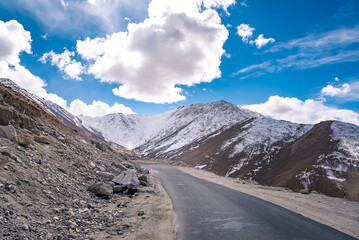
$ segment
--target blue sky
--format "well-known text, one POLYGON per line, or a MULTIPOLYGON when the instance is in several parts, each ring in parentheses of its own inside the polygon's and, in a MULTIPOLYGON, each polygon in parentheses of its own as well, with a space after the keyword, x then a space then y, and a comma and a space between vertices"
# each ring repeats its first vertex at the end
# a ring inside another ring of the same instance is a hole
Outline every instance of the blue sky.
POLYGON ((149 114, 162 113, 175 107, 195 103, 225 100, 275 118, 306 123, 314 123, 332 118, 359 125, 359 2, 355 0, 298 1, 283 1, 249 0, 245 1, 223 0, 214 1, 192 0, 155 0, 149 1, 121 0, 5 0, 0 2, 0 43, 8 48, 0 49, 0 77, 9 77, 23 87, 36 94, 54 101, 74 113, 96 116, 114 112, 149 114))

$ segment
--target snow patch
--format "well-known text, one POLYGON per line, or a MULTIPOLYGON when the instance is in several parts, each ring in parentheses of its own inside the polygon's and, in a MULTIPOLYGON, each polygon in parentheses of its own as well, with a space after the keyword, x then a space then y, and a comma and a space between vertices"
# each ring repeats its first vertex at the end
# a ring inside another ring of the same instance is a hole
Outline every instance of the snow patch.
POLYGON ((197 165, 193 168, 200 169, 202 169, 206 167, 208 165, 197 165))

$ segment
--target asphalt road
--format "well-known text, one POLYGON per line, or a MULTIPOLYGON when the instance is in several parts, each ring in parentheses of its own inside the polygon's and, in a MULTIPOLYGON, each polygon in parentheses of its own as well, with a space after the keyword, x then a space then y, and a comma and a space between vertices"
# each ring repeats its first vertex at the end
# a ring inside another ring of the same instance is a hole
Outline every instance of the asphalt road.
POLYGON ((175 168, 164 166, 150 166, 158 172, 155 175, 161 182, 172 201, 176 215, 176 220, 178 225, 177 240, 228 240, 245 239, 252 240, 256 239, 275 240, 303 240, 307 239, 316 240, 322 240, 356 239, 343 233, 283 208, 257 198, 223 186, 194 177, 175 168))

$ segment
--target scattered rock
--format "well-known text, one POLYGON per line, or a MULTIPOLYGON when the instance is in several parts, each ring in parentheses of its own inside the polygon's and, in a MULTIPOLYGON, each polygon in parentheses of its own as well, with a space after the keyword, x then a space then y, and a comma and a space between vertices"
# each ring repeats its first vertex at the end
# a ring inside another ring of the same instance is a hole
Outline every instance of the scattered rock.
POLYGON ((141 177, 140 175, 138 179, 141 181, 149 182, 148 181, 148 180, 147 176, 143 175, 141 175, 141 177))
POLYGON ((87 206, 88 209, 93 209, 96 208, 92 205, 88 203, 87 206))
POLYGON ((113 179, 115 176, 115 175, 109 172, 98 171, 94 172, 99 176, 105 180, 109 180, 109 181, 113 179))
POLYGON ((0 126, 0 137, 4 137, 10 139, 10 140, 14 140, 16 135, 16 131, 14 127, 11 125, 7 125, 9 126, 0 126))
MULTIPOLYGON (((131 229, 136 229, 141 223, 132 223, 132 219, 139 218, 137 214, 138 210, 132 208, 131 199, 121 195, 113 196, 113 192, 119 192, 133 194, 137 189, 129 189, 110 181, 116 176, 127 170, 123 163, 127 159, 124 154, 111 151, 105 146, 89 144, 91 140, 83 137, 42 109, 37 103, 11 92, 0 84, 0 124, 9 126, 0 126, 0 239, 8 240, 53 239, 59 240, 74 239, 92 240, 105 238, 96 236, 101 233, 112 235, 121 234, 123 239, 128 239, 131 229), (108 209, 114 205, 116 209, 108 209), (131 227, 125 223, 131 222, 131 227), (123 204, 118 204, 120 199, 123 204), (102 200, 112 198, 111 200, 102 200)), ((139 181, 136 175, 130 178, 139 181)), ((126 164, 133 169, 133 163, 126 164)), ((137 185, 135 180, 132 185, 137 185)))
POLYGON ((132 195, 131 196, 135 194, 137 192, 137 188, 129 188, 124 192, 128 195, 132 195))
POLYGON ((16 191, 16 187, 9 183, 6 183, 5 185, 5 189, 10 192, 13 193, 17 192, 16 191))
POLYGON ((135 165, 129 162, 124 162, 123 164, 126 168, 130 168, 131 169, 136 168, 133 166, 135 165))
POLYGON ((149 174, 149 170, 144 168, 141 166, 136 164, 135 167, 139 173, 144 174, 149 174))
POLYGON ((38 164, 42 164, 42 160, 37 158, 36 158, 32 160, 34 161, 34 162, 38 164))
POLYGON ((31 146, 32 144, 33 146, 33 139, 30 137, 25 137, 21 135, 16 135, 16 137, 15 137, 17 142, 19 145, 27 148, 31 146))
POLYGON ((148 182, 140 180, 140 184, 143 186, 148 186, 149 185, 148 182))
POLYGON ((77 237, 76 236, 71 234, 68 234, 60 238, 60 240, 65 240, 76 239, 77 237))
POLYGON ((27 231, 30 229, 28 225, 27 224, 23 224, 21 227, 22 230, 27 231))
POLYGON ((146 213, 143 211, 139 211, 138 214, 138 216, 142 216, 146 213))
POLYGON ((113 193, 113 189, 111 185, 104 183, 100 182, 92 185, 88 187, 88 190, 93 193, 97 196, 103 198, 103 199, 107 199, 111 198, 111 197, 113 193))
POLYGON ((34 139, 35 141, 40 143, 47 144, 51 144, 52 142, 52 141, 49 137, 41 135, 39 136, 35 136, 34 139))
POLYGON ((309 194, 310 193, 308 189, 301 189, 300 192, 302 194, 309 194))
POLYGON ((67 142, 66 141, 66 139, 64 137, 60 136, 56 138, 63 143, 67 142))
POLYGON ((108 148, 106 144, 99 142, 94 142, 96 147, 102 151, 105 152, 107 149, 108 148))
POLYGON ((113 188, 113 192, 116 193, 122 193, 126 191, 127 189, 127 187, 122 185, 115 185, 113 188))
POLYGON ((60 167, 59 166, 58 170, 63 173, 66 174, 67 174, 67 172, 64 168, 60 167))
POLYGON ((123 164, 115 162, 114 162, 110 165, 122 171, 126 171, 127 169, 123 164))

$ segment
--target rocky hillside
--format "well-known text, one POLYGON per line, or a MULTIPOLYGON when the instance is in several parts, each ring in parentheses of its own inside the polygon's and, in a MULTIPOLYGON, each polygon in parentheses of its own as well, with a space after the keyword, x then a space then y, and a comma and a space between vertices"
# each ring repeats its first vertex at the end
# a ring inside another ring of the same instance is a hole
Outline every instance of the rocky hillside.
POLYGON ((127 147, 135 149, 141 157, 178 160, 196 167, 208 170, 224 176, 255 180, 262 184, 276 186, 288 187, 296 191, 303 189, 310 191, 314 190, 333 196, 345 197, 359 201, 358 178, 359 126, 338 122, 323 122, 314 126, 294 123, 267 118, 259 114, 243 109, 224 101, 205 104, 196 104, 186 107, 180 107, 159 115, 149 116, 113 114, 98 118, 80 117, 84 125, 93 130, 101 132, 106 139, 117 142, 123 141, 127 147))
POLYGON ((34 101, 38 105, 52 115, 57 119, 66 125, 75 130, 84 136, 94 138, 100 140, 105 140, 100 133, 92 131, 88 131, 85 127, 83 127, 79 118, 70 113, 58 105, 50 101, 37 96, 28 92, 9 79, 4 78, 0 78, 0 83, 5 86, 9 87, 14 91, 25 97, 30 100, 34 101))
POLYGON ((145 199, 145 194, 136 192, 148 191, 146 198, 152 196, 154 192, 153 187, 148 186, 147 171, 142 168, 127 161, 127 157, 117 152, 103 143, 83 136, 60 121, 46 111, 37 103, 6 86, 0 84, 0 239, 8 240, 19 239, 103 239, 121 235, 127 237, 134 234, 136 228, 140 228, 143 216, 147 211, 132 214, 131 222, 129 214, 133 199, 141 198, 145 199))

